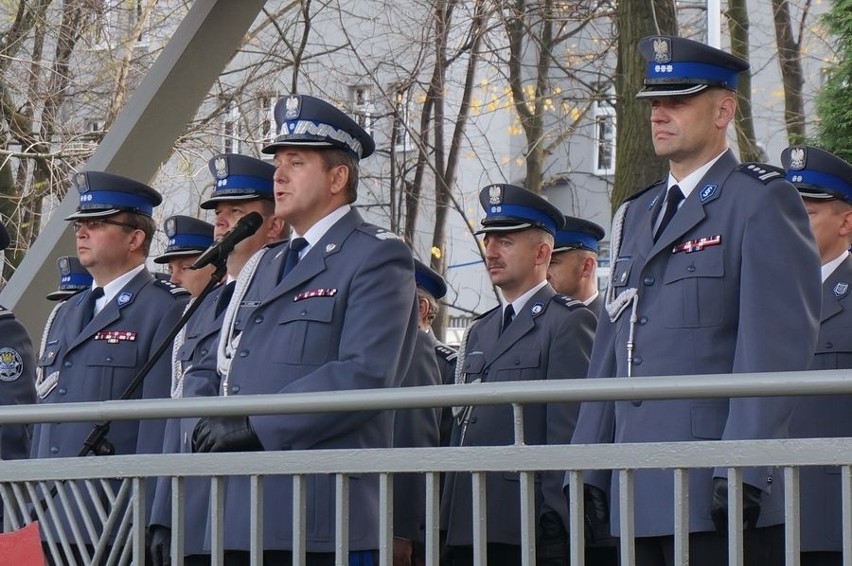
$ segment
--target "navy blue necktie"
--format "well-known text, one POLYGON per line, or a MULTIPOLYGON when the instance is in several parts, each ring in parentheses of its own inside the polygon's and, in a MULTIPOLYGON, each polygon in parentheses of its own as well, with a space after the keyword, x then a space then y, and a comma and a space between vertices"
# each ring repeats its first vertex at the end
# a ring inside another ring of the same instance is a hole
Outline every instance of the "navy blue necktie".
POLYGON ((299 261, 300 252, 308 245, 308 241, 304 238, 299 237, 292 240, 289 243, 287 254, 283 266, 279 281, 283 279, 296 265, 299 261))
POLYGON ((104 296, 104 289, 101 287, 97 287, 91 290, 83 306, 83 313, 80 330, 83 330, 93 318, 97 299, 98 299, 104 296))
POLYGON ((666 207, 659 227, 655 233, 654 240, 655 242, 664 231, 677 211, 681 202, 686 198, 678 185, 673 185, 668 191, 666 202, 666 207))
POLYGON ((501 329, 501 334, 505 331, 508 326, 514 318, 515 313, 514 312, 513 306, 510 304, 506 306, 504 311, 502 328, 501 329))

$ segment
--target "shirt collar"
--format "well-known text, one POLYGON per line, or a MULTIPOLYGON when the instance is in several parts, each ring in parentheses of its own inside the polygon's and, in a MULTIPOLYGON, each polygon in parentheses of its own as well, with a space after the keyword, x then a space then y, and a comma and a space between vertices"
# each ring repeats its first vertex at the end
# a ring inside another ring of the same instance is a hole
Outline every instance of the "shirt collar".
POLYGON ((534 295, 547 284, 547 280, 545 279, 535 286, 517 298, 511 303, 506 303, 503 307, 503 313, 508 304, 512 305, 516 317, 519 314, 529 300, 534 295))
POLYGON ((828 278, 839 266, 849 255, 849 250, 844 250, 838 257, 826 263, 821 266, 822 278, 823 284, 828 278))
POLYGON ((685 198, 688 198, 691 193, 696 187, 699 182, 709 170, 728 150, 725 150, 703 166, 697 169, 679 181, 674 178, 670 171, 668 178, 668 189, 677 184, 683 193, 685 198))
POLYGON ((96 314, 117 295, 119 291, 123 288, 139 273, 145 269, 145 264, 140 264, 139 266, 120 276, 103 286, 104 294, 102 297, 96 300, 95 309, 96 314))
POLYGON ((304 235, 299 235, 293 232, 293 238, 302 237, 307 241, 307 245, 301 251, 299 257, 304 258, 308 251, 317 243, 318 243, 331 228, 335 224, 347 214, 351 209, 351 205, 347 204, 336 209, 326 216, 321 219, 308 229, 304 235))

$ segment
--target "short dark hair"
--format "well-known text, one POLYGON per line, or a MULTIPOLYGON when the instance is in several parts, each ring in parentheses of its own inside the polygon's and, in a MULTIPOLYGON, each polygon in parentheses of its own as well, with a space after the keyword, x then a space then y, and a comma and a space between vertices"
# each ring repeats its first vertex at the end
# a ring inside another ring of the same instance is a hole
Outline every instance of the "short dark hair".
POLYGON ((124 230, 129 231, 137 229, 143 231, 145 237, 143 243, 143 252, 146 257, 149 255, 152 242, 157 229, 156 223, 151 217, 141 214, 129 212, 124 212, 125 218, 121 220, 133 227, 123 227, 124 230))

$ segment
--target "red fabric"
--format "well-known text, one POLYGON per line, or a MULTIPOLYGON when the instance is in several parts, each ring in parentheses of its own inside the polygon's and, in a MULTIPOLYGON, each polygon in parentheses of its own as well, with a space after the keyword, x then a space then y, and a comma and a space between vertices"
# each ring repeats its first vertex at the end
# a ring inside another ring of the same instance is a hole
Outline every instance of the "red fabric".
POLYGON ((7 533, 0 533, 0 566, 44 566, 45 562, 42 549, 38 522, 34 522, 19 530, 7 533))

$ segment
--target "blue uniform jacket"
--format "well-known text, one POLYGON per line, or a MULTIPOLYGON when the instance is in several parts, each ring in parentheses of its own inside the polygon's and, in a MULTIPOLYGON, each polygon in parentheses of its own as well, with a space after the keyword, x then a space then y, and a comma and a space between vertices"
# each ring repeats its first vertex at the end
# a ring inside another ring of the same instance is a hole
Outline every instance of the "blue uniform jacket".
MULTIPOLYGON (((662 181, 628 201, 620 250, 612 263, 612 282, 616 295, 629 288, 639 289, 636 316, 633 380, 649 376, 804 370, 810 365, 817 333, 820 299, 820 263, 801 198, 782 174, 768 166, 739 165, 730 150, 714 164, 685 201, 656 244, 651 231, 667 190, 662 181)), ((730 440, 786 437, 795 402, 789 398, 739 398, 583 403, 573 443, 730 440)), ((636 536, 672 535, 674 530, 673 473, 668 470, 640 470, 634 475, 636 536)), ((626 377, 631 312, 629 306, 614 323, 604 311, 599 320, 589 371, 589 377, 626 377)), ((713 476, 726 477, 725 469, 694 469, 689 473, 690 531, 714 531, 710 515, 713 476)), ((764 490, 759 527, 783 522, 781 477, 768 468, 744 470, 744 482, 764 490)), ((618 481, 607 472, 586 473, 586 481, 611 492, 611 524, 614 534, 619 533, 618 481)))

